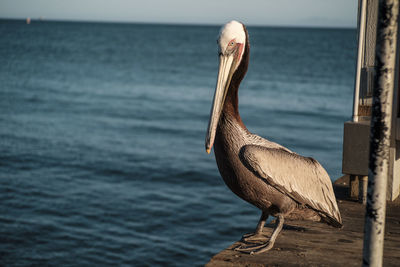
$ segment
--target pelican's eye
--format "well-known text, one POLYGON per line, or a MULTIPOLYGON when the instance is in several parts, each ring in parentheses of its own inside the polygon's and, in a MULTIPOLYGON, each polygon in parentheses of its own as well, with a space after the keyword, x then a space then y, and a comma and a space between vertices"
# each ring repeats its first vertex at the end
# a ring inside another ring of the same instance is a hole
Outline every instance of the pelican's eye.
POLYGON ((237 44, 234 38, 233 40, 232 38, 231 42, 230 40, 226 48, 226 53, 231 54, 235 52, 237 46, 236 46, 237 44))

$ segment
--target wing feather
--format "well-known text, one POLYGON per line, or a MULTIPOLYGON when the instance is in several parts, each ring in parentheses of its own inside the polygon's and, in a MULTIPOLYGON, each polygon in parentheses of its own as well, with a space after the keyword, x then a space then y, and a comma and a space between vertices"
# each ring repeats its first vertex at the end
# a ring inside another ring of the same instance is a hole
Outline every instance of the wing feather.
POLYGON ((279 148, 268 148, 257 145, 245 145, 241 151, 241 160, 251 171, 281 192, 287 195, 299 203, 310 207, 332 218, 341 224, 342 222, 339 210, 336 201, 331 181, 327 173, 320 163, 312 158, 304 157, 290 151, 279 148))

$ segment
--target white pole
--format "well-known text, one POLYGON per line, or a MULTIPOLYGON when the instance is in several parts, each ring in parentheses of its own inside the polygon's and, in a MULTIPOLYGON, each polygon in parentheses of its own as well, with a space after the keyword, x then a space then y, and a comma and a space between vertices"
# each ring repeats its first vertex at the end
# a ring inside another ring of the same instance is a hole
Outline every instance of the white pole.
POLYGON ((363 260, 363 266, 382 266, 383 258, 383 250, 385 223, 387 182, 389 166, 389 152, 391 128, 391 121, 395 72, 398 17, 399 0, 379 0, 378 20, 377 29, 377 43, 375 55, 376 69, 376 75, 374 85, 370 140, 370 152, 368 176, 368 190, 365 220, 363 260))
POLYGON ((358 51, 356 71, 355 84, 354 90, 353 109, 353 121, 356 122, 358 121, 358 115, 359 97, 360 87, 361 73, 362 63, 363 65, 364 50, 365 36, 366 26, 367 0, 359 0, 359 12, 358 16, 359 18, 358 28, 359 32, 358 41, 358 51))

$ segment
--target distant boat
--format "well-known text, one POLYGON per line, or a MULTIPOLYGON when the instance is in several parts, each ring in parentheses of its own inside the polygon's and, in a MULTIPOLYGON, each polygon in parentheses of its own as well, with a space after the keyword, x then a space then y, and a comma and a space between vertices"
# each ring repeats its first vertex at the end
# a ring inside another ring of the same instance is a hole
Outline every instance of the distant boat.
POLYGON ((28 17, 26 20, 26 24, 30 24, 31 22, 31 18, 28 17))

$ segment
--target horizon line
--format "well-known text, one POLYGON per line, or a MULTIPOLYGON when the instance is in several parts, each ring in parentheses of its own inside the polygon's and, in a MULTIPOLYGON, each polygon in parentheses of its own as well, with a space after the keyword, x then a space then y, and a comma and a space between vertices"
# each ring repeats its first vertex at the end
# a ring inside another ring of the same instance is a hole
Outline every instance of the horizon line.
MULTIPOLYGON (((71 19, 47 19, 43 17, 38 17, 34 18, 30 17, 19 18, 13 17, 0 17, 0 20, 11 20, 24 21, 28 18, 33 22, 53 22, 88 23, 93 23, 116 24, 135 24, 160 25, 183 26, 202 26, 219 27, 224 24, 214 23, 192 22, 168 22, 158 21, 154 22, 142 21, 111 20, 97 20, 71 19)), ((248 27, 259 27, 292 28, 302 28, 325 29, 341 29, 352 30, 357 29, 357 27, 347 26, 341 26, 319 25, 307 25, 277 24, 266 24, 250 23, 245 25, 248 27)))

